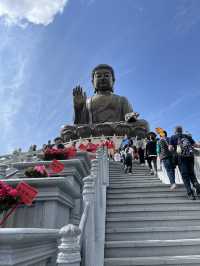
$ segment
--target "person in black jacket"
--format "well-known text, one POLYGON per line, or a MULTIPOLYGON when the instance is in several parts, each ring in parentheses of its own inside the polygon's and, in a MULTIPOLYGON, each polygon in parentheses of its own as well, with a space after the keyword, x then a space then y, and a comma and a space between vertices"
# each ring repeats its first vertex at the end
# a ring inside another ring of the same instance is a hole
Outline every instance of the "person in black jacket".
POLYGON ((147 160, 152 176, 154 173, 156 176, 157 172, 157 142, 155 133, 151 133, 153 134, 149 134, 148 139, 148 141, 146 145, 145 156, 147 160), (153 167, 152 165, 153 162, 153 167))
POLYGON ((176 188, 175 177, 175 166, 173 162, 173 155, 171 151, 169 149, 169 139, 167 136, 167 132, 165 131, 163 131, 161 135, 160 133, 160 139, 157 143, 158 147, 157 153, 158 152, 160 159, 164 166, 170 181, 171 186, 170 189, 173 190, 176 188))
POLYGON ((57 137, 54 139, 54 143, 56 143, 51 147, 58 149, 64 149, 65 147, 63 143, 63 141, 61 137, 57 137))
POLYGON ((192 184, 196 191, 197 196, 200 196, 200 184, 199 184, 194 171, 194 147, 200 147, 192 138, 192 137, 187 134, 183 134, 183 131, 181 126, 177 126, 176 128, 175 126, 175 134, 171 136, 169 143, 170 144, 169 148, 177 154, 177 161, 179 169, 186 189, 187 190, 188 198, 194 200, 196 199, 194 193, 193 189, 191 188, 191 184, 192 184))

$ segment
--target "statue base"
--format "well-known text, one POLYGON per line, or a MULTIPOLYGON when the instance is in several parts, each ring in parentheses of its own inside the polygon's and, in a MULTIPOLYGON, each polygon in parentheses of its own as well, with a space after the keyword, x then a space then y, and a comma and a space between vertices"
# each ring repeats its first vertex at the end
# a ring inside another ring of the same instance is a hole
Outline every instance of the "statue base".
POLYGON ((135 137, 136 136, 140 138, 145 138, 147 134, 149 131, 149 127, 148 123, 144 120, 135 120, 137 121, 131 123, 125 122, 110 122, 88 125, 90 124, 74 125, 65 125, 61 132, 61 137, 63 138, 64 142, 67 142, 71 140, 75 140, 80 138, 90 138, 91 136, 95 137, 99 137, 103 135, 106 136, 111 136, 115 135, 118 136, 122 136, 126 135, 131 137, 135 137))

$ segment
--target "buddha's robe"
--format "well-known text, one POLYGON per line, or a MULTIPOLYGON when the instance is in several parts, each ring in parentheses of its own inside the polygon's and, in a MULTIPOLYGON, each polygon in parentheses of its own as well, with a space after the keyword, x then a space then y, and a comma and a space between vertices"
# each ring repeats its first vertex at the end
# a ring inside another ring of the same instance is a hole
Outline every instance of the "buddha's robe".
POLYGON ((97 94, 92 97, 87 99, 86 106, 83 107, 82 111, 76 112, 75 110, 75 118, 74 123, 77 124, 95 124, 109 122, 116 122, 125 121, 125 115, 128 113, 133 112, 132 106, 131 106, 126 98, 115 94, 97 94))

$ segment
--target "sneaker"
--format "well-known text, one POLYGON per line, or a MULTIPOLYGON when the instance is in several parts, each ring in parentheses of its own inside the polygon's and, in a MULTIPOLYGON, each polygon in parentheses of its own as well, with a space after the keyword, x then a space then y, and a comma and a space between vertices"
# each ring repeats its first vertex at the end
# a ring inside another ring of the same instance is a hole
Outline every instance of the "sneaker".
POLYGON ((200 197, 200 189, 198 188, 196 188, 196 194, 199 199, 200 197))
POLYGON ((150 171, 151 176, 152 175, 154 175, 154 173, 152 169, 150 171))
POLYGON ((170 190, 173 191, 176 189, 176 184, 175 183, 171 185, 170 190))
POLYGON ((196 197, 192 194, 188 194, 188 199, 192 200, 196 200, 196 197))
POLYGON ((200 187, 199 183, 198 183, 194 185, 195 187, 195 189, 197 197, 199 197, 200 199, 200 187))

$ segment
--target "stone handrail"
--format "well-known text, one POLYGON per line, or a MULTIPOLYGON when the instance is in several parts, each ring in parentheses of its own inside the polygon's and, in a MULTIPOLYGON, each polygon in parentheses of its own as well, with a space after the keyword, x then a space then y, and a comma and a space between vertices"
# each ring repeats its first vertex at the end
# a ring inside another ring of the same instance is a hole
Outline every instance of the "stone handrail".
POLYGON ((80 236, 79 237, 78 242, 81 248, 82 245, 83 235, 84 234, 87 221, 88 215, 89 210, 90 206, 87 202, 86 204, 80 221, 79 228, 81 232, 80 236))
POLYGON ((106 202, 106 188, 109 183, 109 166, 107 154, 107 150, 102 148, 97 151, 96 159, 92 160, 91 174, 83 179, 84 184, 83 193, 83 212, 79 227, 75 226, 71 224, 64 227, 60 230, 61 238, 61 242, 57 259, 57 264, 63 266, 80 266, 80 262, 82 266, 104 266, 104 253, 105 231, 106 202), (82 254, 82 259, 80 255, 80 254, 82 254))
POLYGON ((27 265, 38 266, 38 265, 45 266, 49 265, 50 266, 55 266, 55 261, 57 249, 57 242, 59 230, 53 229, 29 228, 0 228, 0 266, 15 266, 19 265, 23 266, 27 265))
POLYGON ((14 162, 31 161, 35 161, 39 160, 38 156, 41 155, 42 151, 43 150, 38 150, 36 151, 20 152, 12 153, 14 154, 5 155, 1 155, 0 158, 0 164, 8 164, 14 162))

